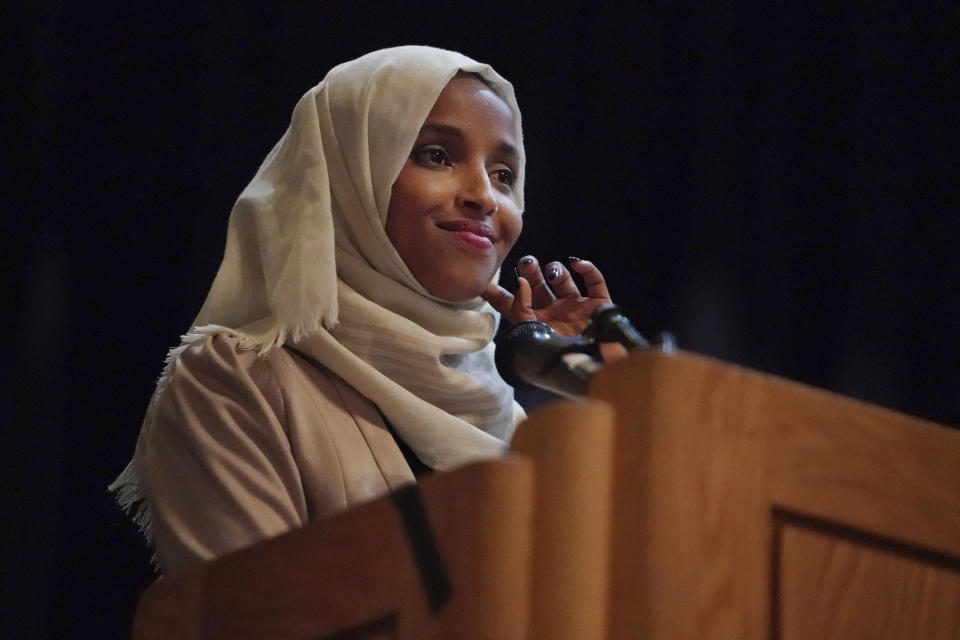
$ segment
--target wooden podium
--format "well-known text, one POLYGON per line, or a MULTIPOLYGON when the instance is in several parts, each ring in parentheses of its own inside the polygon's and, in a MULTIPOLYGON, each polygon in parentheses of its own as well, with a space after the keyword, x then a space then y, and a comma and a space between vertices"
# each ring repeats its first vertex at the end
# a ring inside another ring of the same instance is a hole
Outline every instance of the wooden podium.
POLYGON ((639 352, 595 375, 587 402, 559 402, 534 414, 516 433, 513 456, 431 476, 415 487, 156 582, 141 598, 134 622, 134 638, 485 639, 589 640, 612 639, 953 639, 960 638, 960 432, 787 381, 685 353, 670 354, 639 352))

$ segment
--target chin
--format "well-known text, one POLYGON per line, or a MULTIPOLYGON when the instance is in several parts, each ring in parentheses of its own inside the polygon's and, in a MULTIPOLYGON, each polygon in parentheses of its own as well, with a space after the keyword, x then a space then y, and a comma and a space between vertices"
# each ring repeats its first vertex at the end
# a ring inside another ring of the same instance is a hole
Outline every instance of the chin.
POLYGON ((494 265, 489 263, 481 264, 469 264, 458 256, 457 261, 438 260, 430 265, 432 269, 427 273, 414 271, 414 275, 425 289, 433 296, 452 302, 465 302, 481 296, 498 273, 499 261, 494 265))
POLYGON ((452 302, 465 302, 479 297, 485 291, 490 279, 481 284, 479 283, 468 286, 461 281, 456 283, 456 285, 427 287, 428 292, 437 297, 452 302))
POLYGON ((462 290, 454 293, 438 294, 432 294, 450 302, 465 302, 480 297, 485 289, 485 287, 472 293, 463 291, 462 290))

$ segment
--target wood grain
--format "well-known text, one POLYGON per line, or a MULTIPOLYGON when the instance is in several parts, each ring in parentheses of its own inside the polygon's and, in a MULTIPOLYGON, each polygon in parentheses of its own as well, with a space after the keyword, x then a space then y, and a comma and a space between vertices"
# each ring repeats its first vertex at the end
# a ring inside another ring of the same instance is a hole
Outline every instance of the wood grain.
POLYGON ((606 618, 608 590, 613 441, 613 411, 607 403, 566 401, 553 404, 538 412, 520 426, 513 440, 512 449, 531 458, 535 464, 534 523, 532 539, 531 616, 531 639, 575 638, 579 640, 602 640, 607 634, 606 618))
POLYGON ((438 614, 431 611, 398 510, 388 497, 163 579, 150 588, 138 604, 133 638, 273 639, 394 638, 400 640, 456 638, 486 639, 493 638, 526 639, 529 616, 530 534, 532 530, 533 469, 530 461, 518 457, 475 464, 422 481, 420 488, 434 538, 453 587, 453 595, 438 614))
POLYGON ((783 640, 804 640, 810 638, 829 640, 901 640, 907 638, 930 640, 954 640, 960 637, 960 564, 943 557, 874 537, 832 527, 811 527, 786 519, 780 537, 780 615, 783 640))
POLYGON ((634 358, 597 374, 590 395, 610 402, 617 410, 616 456, 611 619, 611 638, 761 638, 767 631, 767 555, 756 551, 769 548, 763 500, 763 436, 754 429, 742 428, 743 417, 751 414, 750 398, 728 393, 744 384, 745 372, 716 369, 709 361, 634 358))
POLYGON ((778 378, 685 353, 672 355, 644 352, 599 372, 591 385, 591 396, 609 402, 617 412, 612 558, 611 638, 693 638, 952 637, 960 618, 952 563, 960 562, 960 432, 778 378), (856 636, 824 636, 828 629, 857 620, 856 636), (782 527, 777 514, 790 513, 807 523, 804 530, 782 527), (825 531, 858 531, 861 538, 822 539, 825 531), (864 539, 885 540, 883 545, 861 545, 864 539), (855 565, 857 579, 842 580, 855 565), (891 614, 895 602, 904 611, 891 614), (894 635, 869 636, 877 630, 894 635))

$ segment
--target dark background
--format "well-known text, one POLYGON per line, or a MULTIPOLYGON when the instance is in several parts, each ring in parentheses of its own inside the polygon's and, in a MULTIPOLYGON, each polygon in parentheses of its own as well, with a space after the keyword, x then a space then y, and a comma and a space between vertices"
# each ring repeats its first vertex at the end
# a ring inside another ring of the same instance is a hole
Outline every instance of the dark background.
POLYGON ((491 64, 514 83, 524 114, 528 167, 526 228, 515 256, 531 251, 545 261, 573 254, 594 259, 606 274, 615 298, 644 330, 671 329, 683 347, 953 425, 960 424, 957 241, 958 9, 923 5, 897 9, 857 2, 845 8, 691 8, 599 2, 548 10, 549 3, 266 2, 256 9, 222 5, 61 3, 5 21, 4 134, 6 159, 4 217, 8 305, 4 416, 2 637, 123 637, 137 596, 151 576, 148 556, 133 525, 112 504, 105 487, 127 461, 164 355, 196 314, 219 263, 231 204, 286 126, 295 101, 333 65, 382 46, 412 43, 454 48, 491 64))

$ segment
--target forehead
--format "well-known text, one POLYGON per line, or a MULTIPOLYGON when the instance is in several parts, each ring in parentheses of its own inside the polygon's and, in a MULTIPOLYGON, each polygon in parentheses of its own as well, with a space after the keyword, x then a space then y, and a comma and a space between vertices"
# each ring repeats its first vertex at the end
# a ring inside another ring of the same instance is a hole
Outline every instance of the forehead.
POLYGON ((496 126, 502 135, 508 133, 513 139, 515 128, 515 117, 507 103, 482 81, 472 76, 459 75, 451 79, 439 96, 427 118, 427 122, 448 121, 456 121, 462 124, 472 122, 485 126, 496 126))

